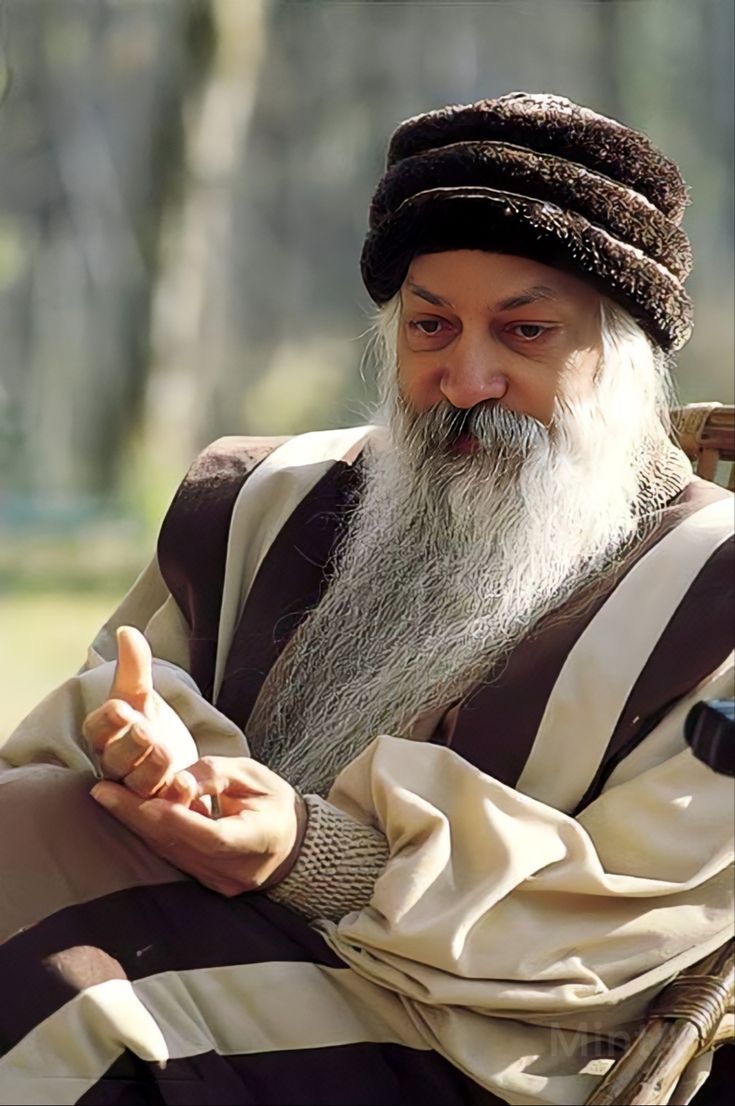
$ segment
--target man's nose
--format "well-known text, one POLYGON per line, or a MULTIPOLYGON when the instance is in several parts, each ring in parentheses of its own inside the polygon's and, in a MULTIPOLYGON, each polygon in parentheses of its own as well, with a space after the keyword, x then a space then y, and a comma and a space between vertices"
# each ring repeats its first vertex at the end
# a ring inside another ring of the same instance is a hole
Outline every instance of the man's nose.
POLYGON ((504 398, 509 386, 509 380, 497 362, 497 351, 489 348, 486 343, 460 343, 452 350, 443 372, 440 385, 443 396, 457 408, 468 409, 486 400, 504 398))

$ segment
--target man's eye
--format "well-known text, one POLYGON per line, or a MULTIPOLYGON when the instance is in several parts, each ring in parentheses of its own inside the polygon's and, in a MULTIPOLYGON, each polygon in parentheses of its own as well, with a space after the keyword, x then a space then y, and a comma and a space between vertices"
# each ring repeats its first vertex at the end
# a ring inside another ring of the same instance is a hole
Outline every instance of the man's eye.
POLYGON ((516 324, 511 327, 511 331, 521 338, 526 341, 531 341, 537 339, 547 332, 550 328, 538 324, 528 323, 516 324))
POLYGON ((436 336, 441 333, 443 325, 442 321, 438 319, 426 319, 424 320, 413 320, 409 322, 409 329, 423 336, 430 337, 436 336))

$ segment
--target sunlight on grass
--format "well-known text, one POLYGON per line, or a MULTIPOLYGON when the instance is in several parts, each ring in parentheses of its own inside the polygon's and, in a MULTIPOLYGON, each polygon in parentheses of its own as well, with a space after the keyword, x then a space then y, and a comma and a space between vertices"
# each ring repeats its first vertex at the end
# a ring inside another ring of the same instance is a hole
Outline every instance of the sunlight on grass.
POLYGON ((87 647, 98 629, 119 602, 123 592, 71 592, 61 591, 0 593, 0 742, 8 736, 18 722, 51 690, 75 672, 84 662, 87 647))

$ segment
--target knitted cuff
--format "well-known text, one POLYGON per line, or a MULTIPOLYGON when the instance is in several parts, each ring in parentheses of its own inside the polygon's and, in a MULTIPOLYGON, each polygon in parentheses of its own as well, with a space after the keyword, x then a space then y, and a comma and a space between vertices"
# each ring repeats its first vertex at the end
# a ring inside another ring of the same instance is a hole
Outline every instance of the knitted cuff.
POLYGON ((267 891, 269 897, 313 919, 319 917, 338 921, 347 914, 362 909, 371 899, 375 882, 385 865, 389 856, 386 838, 375 828, 356 821, 317 795, 309 794, 304 797, 308 812, 308 822, 299 856, 289 875, 281 882, 267 891))

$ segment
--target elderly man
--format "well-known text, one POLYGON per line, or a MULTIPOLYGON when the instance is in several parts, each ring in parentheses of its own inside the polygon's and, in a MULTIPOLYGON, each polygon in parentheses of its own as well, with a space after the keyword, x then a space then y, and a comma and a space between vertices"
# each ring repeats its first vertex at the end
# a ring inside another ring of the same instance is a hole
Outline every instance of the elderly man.
POLYGON ((729 779, 687 747, 682 724, 693 704, 728 688, 731 499, 696 477, 667 434, 668 358, 690 335, 689 246, 679 225, 687 195, 678 169, 641 134, 556 96, 519 94, 418 116, 397 128, 371 210, 361 269, 375 303, 383 405, 375 425, 281 439, 227 439, 206 450, 189 473, 164 520, 156 559, 98 637, 85 670, 39 706, 3 749, 11 769, 0 776, 11 887, 4 920, 5 1042, 0 1078, 5 1102, 582 1103, 663 982, 723 942, 731 926, 729 779))

